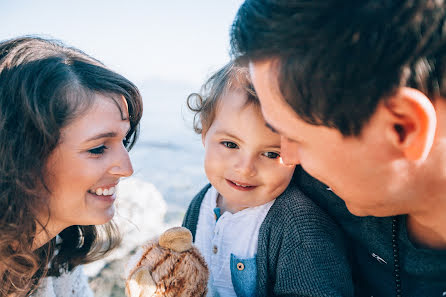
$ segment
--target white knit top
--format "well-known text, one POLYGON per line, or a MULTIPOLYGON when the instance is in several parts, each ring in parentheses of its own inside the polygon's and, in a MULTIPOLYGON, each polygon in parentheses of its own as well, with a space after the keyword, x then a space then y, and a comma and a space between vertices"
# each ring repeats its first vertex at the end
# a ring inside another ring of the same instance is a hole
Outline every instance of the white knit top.
POLYGON ((39 288, 29 297, 93 297, 93 293, 89 287, 86 275, 83 272, 82 266, 77 266, 74 270, 69 273, 65 273, 58 277, 47 277, 42 280, 39 288))

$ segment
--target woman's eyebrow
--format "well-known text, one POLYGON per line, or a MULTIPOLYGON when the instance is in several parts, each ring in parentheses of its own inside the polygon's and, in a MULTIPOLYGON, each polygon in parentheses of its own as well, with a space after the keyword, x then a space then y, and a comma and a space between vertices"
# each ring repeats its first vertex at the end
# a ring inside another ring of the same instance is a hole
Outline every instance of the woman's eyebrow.
MULTIPOLYGON (((85 142, 88 142, 104 138, 113 138, 118 136, 118 133, 114 131, 109 131, 111 132, 106 132, 98 134, 86 140, 85 142)), ((130 127, 126 130, 125 135, 126 137, 130 131, 131 131, 132 127, 130 127)))
POLYGON ((112 138, 117 136, 117 133, 115 132, 107 132, 105 133, 101 133, 94 136, 86 140, 86 142, 91 142, 89 141, 97 140, 103 138, 112 138))

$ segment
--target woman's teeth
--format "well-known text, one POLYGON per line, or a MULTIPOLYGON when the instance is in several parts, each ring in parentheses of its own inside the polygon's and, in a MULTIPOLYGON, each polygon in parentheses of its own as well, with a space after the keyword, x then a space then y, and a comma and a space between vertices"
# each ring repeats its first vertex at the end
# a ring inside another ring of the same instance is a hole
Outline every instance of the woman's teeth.
POLYGON ((106 189, 101 188, 97 188, 95 191, 91 190, 89 190, 90 193, 95 194, 99 196, 106 196, 113 195, 115 192, 115 187, 113 187, 106 189))

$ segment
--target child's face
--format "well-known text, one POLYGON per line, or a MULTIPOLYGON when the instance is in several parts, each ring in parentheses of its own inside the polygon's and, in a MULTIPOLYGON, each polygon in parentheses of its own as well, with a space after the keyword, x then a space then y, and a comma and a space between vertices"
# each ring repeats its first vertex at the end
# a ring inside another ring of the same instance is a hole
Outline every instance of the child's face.
POLYGON ((203 142, 205 149, 205 169, 207 177, 223 198, 222 205, 224 209, 233 213, 248 207, 259 206, 277 198, 287 187, 294 171, 294 166, 287 166, 282 163, 280 157, 280 136, 267 128, 259 108, 252 104, 245 104, 247 95, 242 91, 230 91, 219 102, 214 121, 203 137, 203 142))

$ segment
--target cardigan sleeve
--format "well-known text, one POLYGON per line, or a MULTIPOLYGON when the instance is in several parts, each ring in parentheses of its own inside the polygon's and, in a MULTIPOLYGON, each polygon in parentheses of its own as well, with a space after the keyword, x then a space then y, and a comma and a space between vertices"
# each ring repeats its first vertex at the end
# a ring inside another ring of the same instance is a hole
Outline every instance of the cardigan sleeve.
POLYGON ((193 238, 193 242, 195 242, 195 235, 198 222, 199 215, 201 204, 207 191, 208 191, 211 186, 211 184, 207 184, 206 186, 202 188, 198 194, 194 197, 190 203, 187 211, 183 219, 182 226, 190 230, 192 234, 193 238))
POLYGON ((291 185, 276 201, 262 225, 259 236, 258 257, 257 263, 259 275, 258 282, 259 291, 261 296, 304 296, 308 297, 337 296, 353 296, 353 286, 350 266, 348 260, 343 234, 340 229, 325 212, 320 209, 316 204, 291 185))

